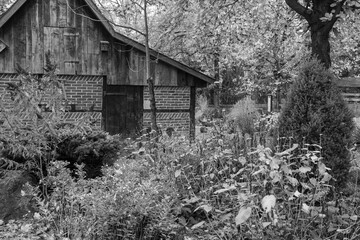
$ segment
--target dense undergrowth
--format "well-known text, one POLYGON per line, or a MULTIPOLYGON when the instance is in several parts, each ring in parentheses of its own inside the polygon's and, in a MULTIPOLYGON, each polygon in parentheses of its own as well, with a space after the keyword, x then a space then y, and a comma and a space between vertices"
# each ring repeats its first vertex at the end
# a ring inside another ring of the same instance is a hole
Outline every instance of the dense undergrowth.
MULTIPOLYGON (((209 114, 198 114, 199 121, 207 125, 192 144, 183 136, 161 136, 157 142, 145 135, 133 141, 93 130, 88 121, 65 127, 58 128, 60 120, 52 116, 47 117, 38 107, 43 89, 35 88, 28 95, 40 96, 38 99, 16 95, 32 89, 18 84, 11 92, 20 105, 26 106, 9 110, 2 105, 2 112, 7 118, 3 125, 4 131, 1 139, 1 175, 3 179, 25 171, 31 171, 37 176, 38 182, 27 184, 21 189, 21 205, 31 205, 29 212, 20 219, 14 220, 0 219, 0 237, 7 239, 186 239, 221 239, 225 240, 236 239, 353 239, 360 239, 358 179, 359 159, 357 149, 352 149, 352 164, 346 188, 336 189, 332 183, 331 170, 325 164, 322 146, 318 143, 295 142, 290 136, 278 136, 278 114, 259 115, 250 99, 241 100, 228 115, 213 120, 209 114), (21 111, 33 120, 25 125, 13 116, 21 111)), ((23 80, 32 85, 41 82, 26 75, 23 80)), ((49 74, 47 82, 57 85, 49 74)))
POLYGON ((21 220, 2 223, 0 227, 1 235, 9 239, 358 239, 360 232, 359 221, 359 195, 355 192, 356 178, 349 185, 346 196, 332 190, 332 186, 328 184, 331 178, 326 167, 323 163, 320 151, 310 150, 308 145, 300 146, 295 144, 286 151, 274 153, 271 149, 260 145, 253 149, 250 143, 247 152, 237 148, 245 143, 234 133, 227 133, 224 124, 216 121, 204 138, 191 145, 182 137, 169 138, 165 136, 158 142, 145 141, 140 148, 138 143, 131 146, 132 153, 124 157, 120 157, 113 167, 104 167, 103 176, 93 179, 86 179, 82 166, 78 166, 75 178, 64 162, 55 161, 49 164, 48 175, 42 181, 52 190, 47 199, 42 198, 38 188, 28 185, 22 190, 23 197, 35 203, 36 209, 21 220))

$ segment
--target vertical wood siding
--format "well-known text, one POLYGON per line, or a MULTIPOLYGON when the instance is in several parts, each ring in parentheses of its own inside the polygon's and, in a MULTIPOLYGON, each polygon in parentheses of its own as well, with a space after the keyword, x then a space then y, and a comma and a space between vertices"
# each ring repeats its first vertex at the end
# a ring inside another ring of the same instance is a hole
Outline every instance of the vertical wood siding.
MULTIPOLYGON (((95 20, 96 16, 84 0, 28 0, 0 30, 0 38, 8 47, 0 55, 0 72, 7 73, 14 73, 17 64, 31 72, 37 74, 43 73, 47 54, 53 63, 57 65, 59 74, 94 75, 107 75, 108 85, 124 85, 147 86, 147 80, 145 76, 146 69, 145 58, 145 53, 112 37, 100 21, 95 20), (101 51, 100 45, 101 40, 109 42, 109 51, 101 51)), ((190 75, 165 62, 151 58, 151 74, 157 86, 195 86, 203 81, 197 81, 190 75)))

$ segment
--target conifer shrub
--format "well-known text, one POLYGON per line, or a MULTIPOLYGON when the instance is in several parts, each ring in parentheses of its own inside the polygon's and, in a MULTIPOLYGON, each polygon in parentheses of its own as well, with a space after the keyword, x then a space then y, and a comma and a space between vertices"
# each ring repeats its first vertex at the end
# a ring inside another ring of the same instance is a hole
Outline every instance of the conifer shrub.
POLYGON ((279 137, 291 138, 293 142, 311 144, 319 144, 322 148, 322 156, 327 167, 331 168, 331 174, 336 180, 334 185, 339 188, 345 185, 350 167, 350 154, 347 147, 351 142, 352 132, 354 128, 353 115, 351 111, 348 107, 335 83, 336 80, 331 72, 326 69, 316 60, 310 60, 303 64, 298 77, 295 81, 292 86, 285 105, 279 119, 279 137))

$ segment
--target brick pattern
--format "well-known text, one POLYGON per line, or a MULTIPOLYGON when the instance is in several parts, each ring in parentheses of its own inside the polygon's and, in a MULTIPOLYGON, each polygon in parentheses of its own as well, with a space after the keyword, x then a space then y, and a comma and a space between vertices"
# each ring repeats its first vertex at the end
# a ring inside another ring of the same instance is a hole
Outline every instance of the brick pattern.
MULTIPOLYGON (((57 77, 63 81, 68 102, 68 111, 73 104, 72 109, 76 112, 69 112, 65 113, 63 119, 67 122, 72 123, 86 116, 90 116, 90 119, 92 119, 96 126, 101 126, 101 118, 102 102, 103 96, 102 98, 103 78, 100 76, 79 76, 61 75, 57 77), (91 107, 91 113, 89 111, 91 107)), ((0 92, 7 86, 7 83, 16 81, 18 74, 0 74, 0 92)), ((8 97, 7 95, 5 101, 8 97)), ((11 103, 9 102, 9 107, 11 103)))
MULTIPOLYGON (((190 107, 190 87, 162 87, 158 86, 153 90, 155 91, 156 107, 156 108, 160 110, 163 109, 189 109, 190 107)), ((149 93, 148 87, 144 87, 144 105, 145 109, 150 98, 149 93)))
POLYGON ((102 107, 102 88, 103 86, 102 79, 93 79, 90 81, 85 81, 81 79, 65 79, 64 83, 68 104, 75 104, 75 111, 88 111, 92 106, 94 111, 101 111, 102 107))
MULTIPOLYGON (((190 114, 188 113, 163 113, 159 112, 161 113, 157 113, 157 121, 158 125, 162 132, 165 132, 167 128, 172 127, 178 135, 179 134, 189 137, 190 131, 190 114)), ((150 127, 151 125, 151 113, 144 113, 143 120, 144 128, 150 127)))
POLYGON ((67 112, 62 115, 62 117, 63 121, 67 123, 75 123, 75 122, 83 120, 89 122, 94 126, 100 129, 101 127, 102 112, 67 112))
MULTIPOLYGON (((190 87, 168 87, 156 86, 154 90, 155 91, 156 107, 159 111, 157 114, 157 121, 158 125, 163 132, 165 132, 167 128, 172 127, 176 132, 178 134, 184 135, 188 137, 190 133, 190 112, 171 112, 171 110, 190 110, 190 95, 191 91, 190 87), (161 112, 161 110, 169 110, 166 112, 161 112)), ((147 87, 144 87, 144 109, 150 110, 149 97, 149 91, 147 87)), ((145 128, 151 126, 151 113, 145 112, 143 118, 143 125, 145 128)))

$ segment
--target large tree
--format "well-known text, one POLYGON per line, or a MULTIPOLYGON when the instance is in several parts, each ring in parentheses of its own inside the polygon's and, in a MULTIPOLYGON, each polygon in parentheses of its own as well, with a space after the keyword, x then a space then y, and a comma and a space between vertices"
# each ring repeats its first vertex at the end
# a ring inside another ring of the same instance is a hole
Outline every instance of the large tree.
POLYGON ((312 54, 318 58, 324 65, 327 69, 331 66, 330 49, 330 33, 334 26, 336 22, 341 16, 344 11, 358 11, 360 4, 357 0, 303 0, 302 3, 297 0, 285 0, 289 7, 306 19, 308 23, 310 29, 311 35, 311 44, 312 54))

